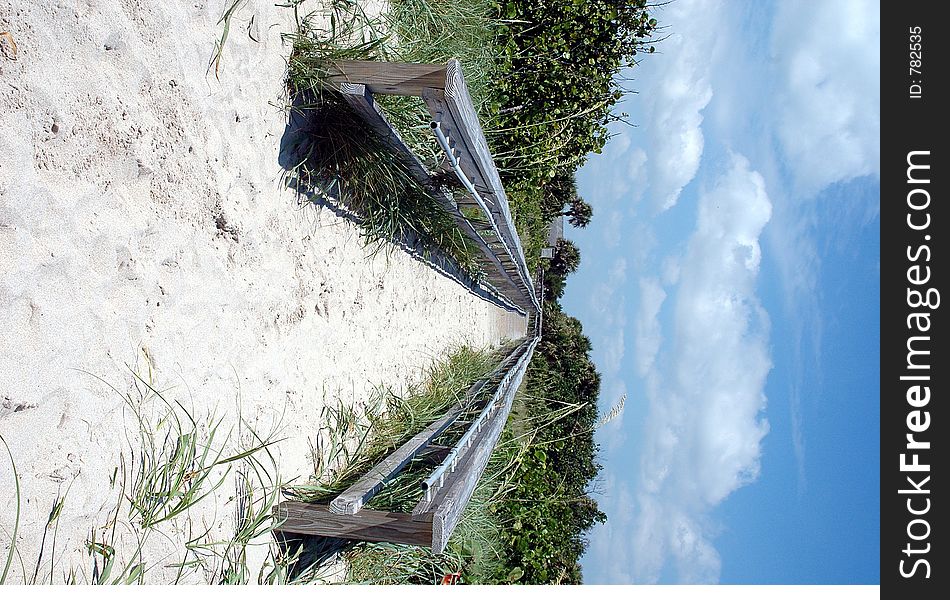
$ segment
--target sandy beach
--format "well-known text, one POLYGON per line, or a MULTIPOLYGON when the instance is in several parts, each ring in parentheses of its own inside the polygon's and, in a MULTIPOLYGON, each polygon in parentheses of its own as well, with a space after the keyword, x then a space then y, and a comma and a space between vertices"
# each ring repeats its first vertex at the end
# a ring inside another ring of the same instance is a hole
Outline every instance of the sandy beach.
MULTIPOLYGON (((135 418, 122 394, 135 391, 133 371, 148 379, 200 420, 223 416, 222 431, 237 432, 239 414, 249 428, 278 434, 282 441, 272 447, 284 481, 305 479, 313 470, 311 448, 318 444, 321 408, 339 403, 362 405, 378 385, 401 389, 423 378, 425 368, 459 345, 488 346, 524 335, 524 319, 484 300, 400 249, 367 250, 353 224, 325 209, 301 204, 283 184, 278 158, 286 120, 283 74, 289 49, 280 36, 294 27, 292 10, 251 0, 234 15, 217 78, 210 64, 226 4, 220 0, 157 3, 145 0, 41 0, 0 5, 0 31, 10 31, 17 49, 0 57, 0 432, 9 446, 19 475, 21 511, 11 582, 32 574, 53 500, 65 493, 55 554, 38 567, 39 578, 61 583, 71 567, 89 575, 91 561, 85 545, 96 528, 103 529, 120 496, 112 479, 124 452, 127 469, 137 444, 135 418)), ((190 515, 191 521, 223 534, 232 524, 234 482, 227 480, 208 507, 190 515)), ((0 451, 0 552, 5 556, 14 523, 14 479, 6 453, 0 451)), ((149 549, 148 561, 172 561, 176 543, 193 532, 170 528, 169 538, 149 549)), ((152 584, 171 580, 174 573, 155 568, 145 579, 152 584)), ((245 441, 235 432, 227 440, 236 450, 245 441)), ((185 581, 204 581, 198 568, 185 581)), ((120 536, 126 544, 135 534, 126 530, 120 536)))

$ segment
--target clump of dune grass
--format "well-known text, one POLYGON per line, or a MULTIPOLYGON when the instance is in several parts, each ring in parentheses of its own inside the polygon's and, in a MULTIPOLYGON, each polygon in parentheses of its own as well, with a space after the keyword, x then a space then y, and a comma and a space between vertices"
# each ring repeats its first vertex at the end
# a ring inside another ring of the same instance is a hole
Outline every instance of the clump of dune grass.
POLYGON ((460 267, 474 277, 478 277, 477 248, 458 228, 452 218, 436 201, 429 190, 412 175, 408 168, 350 108, 338 95, 332 92, 323 92, 320 98, 293 108, 306 114, 306 136, 298 143, 296 164, 289 172, 289 180, 294 188, 317 202, 341 206, 351 212, 360 226, 365 239, 379 248, 383 243, 395 241, 422 245, 423 250, 440 250, 455 260, 460 267))
POLYGON ((150 538, 157 534, 166 536, 161 526, 167 524, 190 531, 179 560, 163 566, 175 569, 175 583, 190 571, 200 571, 209 583, 246 583, 252 579, 246 563, 246 547, 274 529, 272 510, 279 500, 282 484, 277 475, 277 462, 269 447, 280 441, 275 430, 263 436, 237 415, 237 425, 224 429, 224 418, 211 414, 199 420, 181 401, 156 387, 150 363, 145 376, 133 371, 131 390, 124 393, 109 385, 115 392, 121 394, 138 427, 130 442, 131 468, 126 469, 124 456, 116 480, 121 478, 115 512, 104 528, 93 530, 87 546, 93 559, 92 583, 144 583, 146 574, 157 565, 146 565, 142 558, 150 538), (214 500, 215 493, 232 479, 235 487, 231 497, 233 528, 229 534, 219 539, 210 527, 196 530, 189 513, 214 500), (116 530, 121 523, 137 540, 135 549, 121 561, 117 555, 116 530), (109 539, 101 532, 109 532, 109 539))
MULTIPOLYGON (((479 481, 443 553, 436 556, 430 548, 393 544, 359 543, 342 554, 349 565, 346 583, 403 585, 408 584, 439 584, 446 575, 456 574, 461 577, 461 583, 495 583, 503 560, 504 546, 500 534, 503 525, 497 516, 493 498, 494 486, 492 478, 483 476, 479 481)), ((403 506, 401 510, 410 511, 412 506, 403 506)), ((419 490, 417 477, 414 488, 419 490)), ((421 492, 411 502, 417 502, 421 492)))
MULTIPOLYGON (((446 63, 453 58, 460 61, 477 112, 486 120, 498 110, 488 104, 492 82, 503 71, 507 60, 500 44, 502 23, 495 16, 498 9, 492 0, 471 0, 463 3, 452 0, 390 0, 381 13, 370 15, 358 0, 331 0, 325 9, 299 19, 297 32, 285 36, 294 47, 288 66, 288 81, 295 90, 323 88, 329 76, 335 72, 331 65, 340 60, 368 60, 415 63, 446 63)), ((386 110, 390 121, 413 151, 426 163, 435 166, 442 162, 442 153, 429 127, 431 117, 420 98, 380 95, 375 98, 386 110)))

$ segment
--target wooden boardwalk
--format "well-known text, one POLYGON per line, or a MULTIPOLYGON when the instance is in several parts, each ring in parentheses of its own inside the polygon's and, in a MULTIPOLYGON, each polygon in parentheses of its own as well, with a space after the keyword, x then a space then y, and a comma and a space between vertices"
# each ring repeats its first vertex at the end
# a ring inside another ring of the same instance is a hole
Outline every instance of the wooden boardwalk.
POLYGON ((521 243, 512 220, 505 192, 480 125, 457 59, 444 64, 410 64, 363 61, 340 61, 334 64, 338 73, 331 78, 333 85, 455 221, 459 228, 480 250, 479 264, 493 289, 528 318, 528 331, 490 375, 470 386, 463 401, 374 466, 368 473, 326 505, 285 502, 274 509, 280 531, 368 541, 382 541, 431 547, 438 554, 444 550, 502 433, 514 399, 540 337, 541 302, 527 267, 521 243), (374 99, 374 93, 421 97, 431 113, 433 132, 446 154, 443 167, 453 169, 467 193, 453 193, 435 183, 433 176, 405 144, 374 99), (369 501, 416 458, 438 463, 421 483, 425 496, 409 514, 364 509, 369 501), (475 410, 480 411, 453 447, 448 448, 431 444, 465 414, 475 410), (477 218, 465 217, 475 211, 477 218))

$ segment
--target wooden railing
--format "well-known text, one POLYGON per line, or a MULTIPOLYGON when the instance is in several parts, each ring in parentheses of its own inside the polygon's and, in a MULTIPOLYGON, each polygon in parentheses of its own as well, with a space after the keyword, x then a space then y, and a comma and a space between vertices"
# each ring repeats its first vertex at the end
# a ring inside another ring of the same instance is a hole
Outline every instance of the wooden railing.
POLYGON ((527 317, 528 333, 487 377, 470 386, 462 402, 397 449, 327 505, 284 501, 275 510, 279 531, 339 538, 430 546, 435 553, 442 553, 478 482, 499 439, 540 336, 543 288, 536 292, 509 209, 507 199, 474 108, 459 63, 454 59, 444 65, 338 61, 331 83, 454 220, 460 229, 480 250, 479 264, 494 291, 527 317), (374 99, 374 93, 422 97, 432 117, 433 131, 447 155, 442 167, 454 169, 467 193, 452 194, 434 182, 433 176, 407 146, 374 99), (437 465, 420 483, 424 496, 411 513, 397 513, 366 509, 365 504, 413 461, 422 458, 437 465), (452 448, 432 444, 465 414, 480 411, 452 448), (479 218, 469 220, 463 212, 477 211, 479 218), (483 392, 493 389, 491 397, 482 401, 483 392))
POLYGON ((282 502, 275 511, 279 531, 348 539, 400 543, 431 547, 436 554, 443 551, 477 484, 500 437, 510 411, 515 394, 523 378, 539 338, 524 339, 490 375, 470 387, 461 403, 452 407, 445 415, 398 448, 328 504, 314 504, 299 502, 282 502), (387 512, 363 508, 370 500, 416 458, 441 461, 421 483, 423 496, 411 513, 387 512), (432 442, 449 429, 462 415, 480 409, 479 414, 452 447, 434 446, 432 442), (495 386, 493 394, 483 403, 477 399, 486 386, 495 386))
POLYGON ((364 61, 339 61, 333 64, 338 74, 329 78, 351 106, 379 136, 450 215, 460 229, 480 250, 479 264, 491 286, 526 314, 540 310, 526 263, 522 246, 511 216, 506 195, 470 97, 459 62, 453 59, 446 64, 413 64, 364 61), (434 127, 443 135, 460 167, 463 183, 471 183, 472 192, 451 194, 433 182, 432 175, 412 152, 389 122, 380 106, 374 101, 373 94, 418 96, 426 103, 434 127), (479 219, 467 219, 462 209, 478 211, 479 219))

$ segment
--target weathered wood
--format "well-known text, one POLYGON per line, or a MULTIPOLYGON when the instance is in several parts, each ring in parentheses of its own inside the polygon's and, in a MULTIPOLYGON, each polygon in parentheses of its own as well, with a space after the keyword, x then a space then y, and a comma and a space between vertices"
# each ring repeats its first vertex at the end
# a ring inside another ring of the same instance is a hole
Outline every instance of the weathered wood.
POLYGON ((460 63, 453 58, 447 65, 445 85, 440 104, 437 97, 426 103, 431 113, 438 114, 449 129, 454 132, 462 169, 476 188, 487 190, 483 197, 489 205, 494 222, 505 224, 499 228, 515 263, 517 278, 523 281, 532 294, 526 301, 538 309, 533 293, 533 286, 528 275, 520 240, 514 227, 501 179, 491 155, 465 82, 460 63))
POLYGON ((456 471, 449 475, 450 481, 441 488, 430 503, 423 502, 418 508, 419 512, 413 511, 414 517, 426 522, 431 519, 432 527, 432 548, 437 555, 444 550, 486 466, 507 419, 510 409, 510 402, 506 402, 502 410, 498 410, 492 417, 489 425, 479 433, 479 439, 457 466, 456 471))
POLYGON ((443 551, 467 504, 488 462, 507 420, 515 393, 520 385, 537 342, 536 338, 524 346, 515 367, 516 370, 505 389, 497 391, 503 400, 502 406, 491 416, 487 425, 478 433, 475 441, 459 462, 454 472, 446 474, 446 483, 427 501, 423 499, 413 510, 413 518, 425 522, 432 522, 432 549, 437 555, 443 551))
POLYGON ((411 150, 385 116, 385 112, 375 101, 370 90, 366 85, 360 84, 342 83, 339 88, 340 93, 354 111, 358 114, 377 135, 382 142, 388 146, 395 156, 419 182, 426 186, 430 185, 431 176, 426 168, 411 150))
MULTIPOLYGON (((433 120, 439 124, 450 145, 455 151, 455 155, 460 162, 463 172, 474 175, 480 172, 471 155, 464 146, 465 139, 461 131, 462 124, 456 121, 446 102, 445 89, 434 89, 428 88, 423 91, 422 98, 433 120)), ((470 181, 480 193, 490 193, 491 190, 482 185, 482 180, 480 176, 473 177, 469 176, 470 181)), ((442 85, 446 86, 446 81, 442 81, 442 85)), ((452 170, 447 164, 447 170, 452 170)))
MULTIPOLYGON (((528 304, 536 303, 533 293, 526 296, 524 289, 532 291, 532 284, 527 280, 520 240, 514 230, 504 191, 472 104, 458 61, 453 59, 447 65, 387 63, 371 61, 339 61, 334 64, 340 74, 331 77, 353 107, 386 139, 402 153, 409 150, 386 120, 384 114, 372 100, 372 93, 421 96, 426 103, 434 119, 443 124, 442 130, 455 148, 461 168, 485 202, 491 227, 498 229, 497 223, 504 223, 499 233, 508 247, 500 254, 514 254, 512 264, 502 265, 497 260, 491 261, 511 282, 502 286, 528 304)), ((414 161, 405 162, 412 173, 428 184, 429 174, 413 155, 414 161)), ((478 239, 473 239, 483 252, 495 257, 500 251, 483 247, 478 239)), ((457 205, 447 198, 445 205, 458 211, 457 205)), ((471 225, 461 227, 468 236, 471 225)), ((457 222, 465 216, 453 214, 457 222)), ((460 206, 474 206, 463 201, 460 206)))
POLYGON ((383 110, 375 101, 368 87, 362 84, 342 83, 339 90, 346 101, 363 119, 378 136, 382 142, 388 146, 395 156, 420 183, 429 190, 433 197, 450 216, 463 233, 477 246, 492 268, 487 270, 496 270, 504 274, 507 281, 500 285, 516 298, 522 295, 518 287, 518 281, 504 267, 500 262, 496 252, 484 244, 470 222, 461 213, 456 204, 445 194, 433 184, 429 172, 409 148, 389 122, 383 110))
POLYGON ((432 547, 437 554, 444 549, 487 464, 504 427, 514 398, 538 340, 540 306, 500 179, 472 103, 458 61, 453 59, 446 65, 417 65, 360 61, 338 61, 338 74, 331 78, 344 97, 446 211, 481 252, 476 259, 490 283, 482 285, 529 316, 533 338, 515 347, 489 376, 474 384, 465 397, 469 399, 491 381, 499 386, 456 449, 431 445, 472 403, 461 403, 378 464, 328 506, 286 501, 275 508, 281 531, 341 538, 413 544, 432 547), (454 198, 432 180, 432 175, 393 128, 373 98, 373 93, 422 96, 445 138, 438 139, 453 159, 445 161, 444 168, 460 169, 456 171, 472 197, 454 198), (442 462, 427 481, 432 485, 430 499, 419 503, 411 515, 363 509, 364 504, 413 459, 442 462), (462 208, 478 208, 482 217, 469 220, 461 213, 462 208), (521 301, 512 303, 508 295, 521 301))
MULTIPOLYGON (((501 179, 493 160, 465 81, 459 61, 453 59, 447 64, 444 94, 445 104, 458 130, 460 149, 469 155, 475 167, 469 178, 475 185, 486 189, 494 202, 495 206, 492 212, 505 223, 511 223, 511 216, 501 179)), ((506 226, 503 231, 509 245, 515 250, 521 251, 517 234, 506 226)))
MULTIPOLYGON (((473 405, 475 398, 492 378, 507 367, 511 358, 519 351, 520 346, 513 351, 488 375, 472 384, 466 391, 462 401, 448 410, 444 416, 431 424, 395 450, 332 501, 329 506, 331 511, 337 514, 350 515, 359 513, 364 505, 416 457, 424 454, 437 455, 442 447, 433 448, 427 453, 425 452, 430 442, 443 433, 456 422, 459 416, 473 405)), ((450 450, 446 448, 442 454, 441 462, 450 450)))
POLYGON ((425 88, 442 88, 446 83, 446 64, 435 64, 393 63, 373 61, 340 60, 334 62, 331 67, 338 72, 329 77, 331 83, 338 85, 343 83, 360 84, 365 85, 372 93, 408 96, 421 96, 425 88))
POLYGON ((330 503, 330 511, 339 514, 357 514, 368 501, 377 493, 415 457, 422 452, 426 445, 450 427, 466 408, 461 405, 455 405, 444 416, 408 441, 384 459, 330 503))
POLYGON ((380 511, 364 510, 355 515, 340 515, 329 511, 329 506, 288 501, 280 504, 274 509, 275 517, 280 523, 276 530, 285 532, 378 542, 388 542, 410 544, 421 546, 431 546, 432 538, 432 524, 423 520, 414 520, 409 513, 393 513, 380 511))

